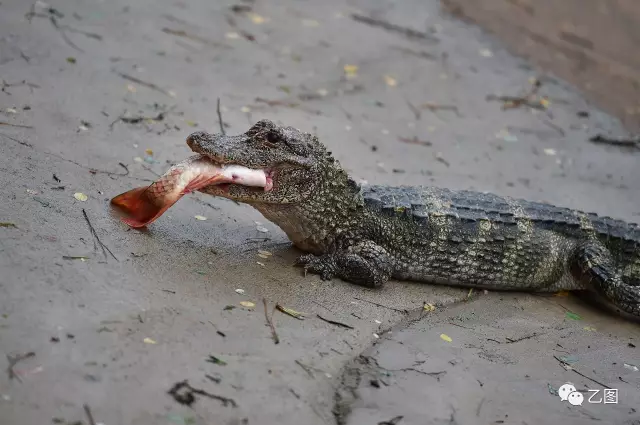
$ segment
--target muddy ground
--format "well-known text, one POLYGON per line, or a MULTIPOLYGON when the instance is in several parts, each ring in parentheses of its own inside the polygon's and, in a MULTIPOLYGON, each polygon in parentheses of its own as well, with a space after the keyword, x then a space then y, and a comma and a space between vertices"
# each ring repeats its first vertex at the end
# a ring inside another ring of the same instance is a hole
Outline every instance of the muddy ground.
POLYGON ((628 137, 620 122, 586 101, 574 88, 511 55, 496 38, 440 12, 438 2, 342 1, 309 2, 103 1, 58 0, 47 5, 8 0, 0 2, 0 196, 0 349, 7 372, 0 375, 0 423, 5 424, 332 424, 467 424, 484 423, 527 424, 640 423, 639 327, 606 315, 577 297, 485 293, 393 281, 381 290, 368 290, 337 280, 326 283, 291 266, 299 252, 290 246, 282 232, 250 207, 198 194, 186 197, 144 232, 128 229, 110 210, 108 199, 124 191, 148 183, 171 164, 190 154, 184 138, 195 130, 219 131, 217 98, 226 132, 239 134, 262 117, 317 134, 354 176, 372 183, 440 185, 540 200, 637 222, 640 215, 639 151, 589 142, 593 136, 628 137), (554 394, 567 380, 583 391, 607 387, 620 390, 618 404, 588 403, 574 407, 554 394), (519 96, 530 91, 536 77, 545 101, 509 109, 490 96, 519 96), (272 318, 280 343, 275 344, 265 320, 264 298, 270 316, 276 303, 308 314, 303 321, 274 311, 272 318), (176 398, 167 392, 185 380, 200 392, 176 398), (349 329, 319 320, 317 314, 349 325, 349 329), (259 249, 273 254, 262 259, 259 249))

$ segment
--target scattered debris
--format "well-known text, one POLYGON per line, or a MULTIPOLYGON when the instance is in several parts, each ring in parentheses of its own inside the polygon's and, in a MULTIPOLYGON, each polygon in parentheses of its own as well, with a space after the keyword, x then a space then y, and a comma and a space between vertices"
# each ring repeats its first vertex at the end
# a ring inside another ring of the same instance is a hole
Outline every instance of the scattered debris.
POLYGON ((552 356, 562 365, 565 370, 569 370, 572 371, 586 379, 587 379, 605 388, 610 389, 610 387, 586 375, 585 375, 578 371, 569 364, 567 363, 557 356, 552 356))
POLYGON ((13 367, 23 360, 36 356, 35 352, 28 352, 26 353, 13 356, 7 354, 6 357, 8 362, 8 366, 6 370, 9 378, 9 380, 16 379, 21 382, 20 378, 15 372, 13 367))
POLYGON ((206 361, 210 363, 216 364, 222 366, 228 365, 227 364, 227 363, 221 359, 213 355, 209 355, 209 356, 206 361))
POLYGON ((351 18, 357 22, 384 29, 388 31, 400 34, 408 38, 429 41, 433 43, 438 43, 439 39, 427 33, 390 23, 381 19, 377 19, 357 14, 351 14, 351 18))
POLYGON ((542 84, 540 80, 536 79, 532 79, 532 88, 525 94, 521 96, 506 96, 488 95, 486 98, 487 101, 499 101, 503 103, 502 109, 505 110, 518 108, 522 106, 526 106, 534 109, 543 110, 547 109, 550 101, 544 97, 539 97, 537 94, 542 84))
POLYGON ((317 317, 322 320, 328 323, 341 327, 349 329, 354 329, 354 327, 350 325, 337 321, 329 319, 324 317, 319 314, 317 314, 317 317))
POLYGON ((606 144, 616 146, 629 147, 634 148, 640 150, 640 137, 633 139, 618 139, 610 138, 600 134, 596 135, 588 140, 593 143, 602 144, 606 144))
POLYGON ((275 308, 280 311, 286 314, 299 320, 304 320, 305 318, 305 314, 285 307, 279 304, 276 304, 275 308))
POLYGON ((279 344, 280 341, 275 328, 271 319, 268 314, 268 311, 267 302, 266 298, 263 298, 264 309, 265 313, 265 319, 271 330, 273 339, 275 344, 279 344))
POLYGON ((245 290, 243 289, 239 288, 235 290, 235 292, 241 295, 245 294, 245 290))
POLYGON ((184 405, 191 406, 196 400, 196 394, 220 401, 225 407, 229 405, 235 408, 239 405, 234 400, 230 398, 212 394, 204 390, 195 388, 190 385, 187 380, 185 380, 175 384, 168 392, 174 399, 177 402, 184 405))
POLYGON ((147 337, 148 338, 144 338, 143 342, 147 344, 150 344, 153 345, 158 343, 156 341, 152 339, 147 337))

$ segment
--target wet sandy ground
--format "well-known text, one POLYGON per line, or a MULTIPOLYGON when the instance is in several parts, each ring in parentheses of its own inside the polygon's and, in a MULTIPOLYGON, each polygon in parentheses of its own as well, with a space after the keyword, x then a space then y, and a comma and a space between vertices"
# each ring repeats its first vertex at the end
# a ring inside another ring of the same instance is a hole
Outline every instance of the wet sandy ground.
POLYGON ((241 133, 260 117, 316 133, 353 175, 372 183, 425 184, 490 191, 568 206, 634 221, 640 213, 638 152, 589 143, 594 134, 628 135, 619 122, 588 103, 567 84, 548 77, 507 52, 498 41, 478 29, 441 14, 436 2, 278 2, 213 4, 203 1, 57 1, 28 19, 29 3, 13 0, 0 2, 0 150, 0 222, 9 223, 0 229, 0 349, 8 358, 34 352, 0 376, 0 416, 3 424, 90 423, 82 405, 88 405, 97 424, 277 424, 374 423, 405 415, 398 423, 453 423, 449 404, 457 410, 457 423, 523 423, 573 423, 590 415, 607 423, 636 419, 639 373, 623 365, 637 365, 637 326, 612 319, 572 298, 492 294, 467 301, 467 291, 396 281, 375 292, 340 281, 325 283, 290 266, 298 254, 282 233, 250 207, 197 194, 185 198, 146 231, 130 230, 111 213, 107 200, 118 193, 142 185, 190 153, 183 139, 193 130, 219 131, 215 100, 220 97, 227 133, 241 133), (620 405, 569 407, 548 391, 572 378, 578 389, 601 387, 558 366, 556 344, 569 335, 576 369, 621 392, 620 405), (371 390, 368 380, 349 381, 363 373, 359 355, 377 358, 385 369, 401 369, 420 361, 423 372, 448 372, 439 379, 412 372, 371 390), (519 108, 503 111, 501 101, 487 101, 487 95, 519 95, 530 90, 533 76, 541 79, 540 95, 548 96, 548 109, 519 108), (307 313, 304 322, 274 311, 273 321, 281 342, 275 345, 265 319, 263 297, 271 314, 275 303, 307 313), (167 391, 184 380, 218 399, 199 393, 191 407, 179 404, 167 391), (437 309, 403 331, 404 321, 419 314, 425 301, 437 309), (100 240, 114 255, 97 248, 83 209, 100 240), (547 335, 505 344, 538 328, 547 335), (411 33, 375 24, 381 20, 418 31, 411 33), (318 314, 354 327, 344 329, 317 319, 318 314), (468 317, 460 327, 448 324, 455 315, 468 317), (413 341, 410 352, 393 340, 413 341), (375 19, 367 23, 352 18, 353 13, 375 19), (258 257, 258 249, 273 253, 268 259, 258 257), (496 375, 514 384, 500 386, 496 375), (481 398, 486 400, 474 419, 481 398))

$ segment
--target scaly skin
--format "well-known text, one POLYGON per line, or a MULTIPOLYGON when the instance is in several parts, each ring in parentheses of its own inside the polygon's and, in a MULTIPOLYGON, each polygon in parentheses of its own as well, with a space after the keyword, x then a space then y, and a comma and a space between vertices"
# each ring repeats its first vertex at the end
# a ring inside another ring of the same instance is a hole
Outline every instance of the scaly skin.
POLYGON ((221 162, 238 164, 255 169, 268 169, 273 179, 273 190, 266 192, 237 185, 204 187, 203 192, 250 204, 282 229, 297 247, 309 253, 298 259, 305 270, 319 275, 325 280, 335 277, 370 287, 379 287, 391 278, 457 286, 530 291, 589 290, 596 294, 601 304, 623 315, 640 318, 640 230, 637 225, 589 213, 490 194, 422 186, 412 187, 361 186, 352 180, 316 137, 290 127, 280 127, 265 119, 240 136, 214 135, 202 132, 194 133, 186 139, 191 149, 221 162))

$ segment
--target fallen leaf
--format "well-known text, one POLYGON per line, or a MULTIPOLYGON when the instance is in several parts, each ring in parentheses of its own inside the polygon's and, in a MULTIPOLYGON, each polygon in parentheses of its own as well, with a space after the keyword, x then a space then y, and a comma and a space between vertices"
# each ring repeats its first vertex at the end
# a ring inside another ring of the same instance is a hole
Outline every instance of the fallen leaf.
POLYGON ((547 98, 543 98, 540 100, 540 104, 545 108, 548 108, 550 104, 550 100, 547 99, 547 98))
POLYGON ((261 255, 266 256, 268 257, 274 255, 271 252, 263 250, 258 250, 258 254, 261 255))
POLYGON ((145 149, 145 153, 149 156, 153 156, 153 154, 154 154, 152 149, 145 149))
POLYGON ((74 194, 74 197, 76 200, 84 202, 88 200, 88 196, 86 194, 79 192, 78 192, 74 194))
POLYGON ((266 265, 264 263, 260 262, 257 261, 256 263, 262 267, 265 267, 266 265))
POLYGON ((493 53, 491 50, 487 49, 481 49, 479 52, 480 55, 484 57, 493 57, 493 53))
POLYGON ((84 262, 85 261, 89 259, 89 257, 83 256, 62 256, 63 259, 70 260, 80 260, 84 262))
POLYGON ((388 75, 386 75, 384 76, 385 82, 389 87, 393 87, 397 86, 397 80, 394 78, 388 75))
POLYGON ((239 288, 235 290, 236 293, 241 294, 241 295, 245 293, 245 290, 240 288, 239 288))
POLYGON ((565 315, 566 317, 567 318, 573 320, 582 320, 581 316, 575 313, 574 313, 567 311, 565 315))
POLYGON ((553 296, 558 297, 565 297, 569 296, 569 292, 567 291, 558 291, 560 292, 556 292, 553 296))
POLYGON ((627 369, 637 372, 640 370, 637 366, 630 364, 624 363, 624 367, 627 369))
POLYGON ((253 13, 250 16, 250 18, 254 24, 261 24, 265 22, 265 18, 257 14, 253 13))
POLYGON ((597 329, 595 327, 585 326, 583 329, 587 331, 596 331, 597 329))
POLYGON ((425 311, 429 311, 430 312, 435 310, 436 309, 434 305, 429 303, 425 303, 423 308, 424 308, 425 311))
POLYGON ((17 227, 14 223, 6 222, 0 222, 0 228, 17 228, 17 227))
POLYGON ((207 218, 201 215, 195 215, 194 218, 200 221, 204 221, 208 219, 207 218))
POLYGON ((236 308, 236 306, 232 305, 229 305, 225 306, 223 310, 225 311, 232 310, 236 308))
POLYGON ((373 332, 373 337, 377 339, 381 338, 380 337, 378 334, 374 333, 373 332))
POLYGON ((133 158, 134 162, 141 163, 144 161, 141 157, 135 157, 133 158))
POLYGON ((212 363, 224 366, 225 365, 227 365, 227 363, 221 359, 215 356, 211 355, 209 355, 208 359, 205 361, 212 363))
POLYGON ((77 61, 75 57, 67 57, 66 60, 68 63, 75 64, 77 63, 77 61))
POLYGON ((9 107, 10 108, 6 108, 6 113, 13 114, 17 114, 17 110, 15 108, 9 107))
POLYGON ((198 123, 194 121, 188 120, 184 122, 186 123, 186 124, 191 127, 195 127, 198 126, 198 123))
POLYGON ((445 341, 448 342, 452 342, 452 338, 447 335, 443 333, 443 334, 440 335, 440 338, 445 341))
POLYGON ((554 149, 550 148, 545 148, 544 151, 545 154, 549 156, 555 156, 557 153, 558 152, 554 149))
POLYGON ((240 108, 241 112, 246 113, 248 113, 252 110, 249 107, 245 106, 244 106, 240 108))
POLYGON ((262 226, 258 226, 257 225, 256 230, 260 232, 265 233, 269 232, 270 231, 266 228, 262 226))
POLYGON ((344 65, 344 70, 345 74, 348 78, 352 78, 357 77, 358 66, 356 65, 344 65))
POLYGON ((257 256, 263 259, 268 259, 269 257, 269 256, 262 254, 258 253, 260 254, 256 254, 259 255, 257 256))
POLYGON ((300 320, 304 320, 305 313, 299 312, 295 310, 279 305, 281 304, 276 304, 276 309, 277 309, 282 312, 295 318, 300 320))
POLYGON ((147 344, 157 344, 157 342, 156 341, 152 339, 147 337, 148 338, 146 338, 142 341, 147 344))
POLYGON ((250 308, 251 308, 255 307, 255 303, 254 303, 250 301, 241 301, 240 304, 245 307, 250 308))

